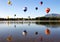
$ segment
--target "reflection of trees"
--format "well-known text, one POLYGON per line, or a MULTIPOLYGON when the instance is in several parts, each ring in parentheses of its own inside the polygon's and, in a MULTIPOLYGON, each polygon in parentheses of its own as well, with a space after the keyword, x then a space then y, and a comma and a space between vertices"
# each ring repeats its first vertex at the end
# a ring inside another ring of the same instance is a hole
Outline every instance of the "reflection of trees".
POLYGON ((47 27, 55 28, 60 27, 60 22, 34 22, 38 25, 43 25, 47 27))
MULTIPOLYGON (((9 27, 9 24, 28 24, 29 27, 30 25, 31 24, 43 25, 49 28, 49 27, 54 28, 60 27, 60 22, 37 22, 33 21, 35 22, 29 21, 2 21, 4 22, 0 22, 0 24, 8 24, 9 27)), ((14 27, 16 27, 15 25, 14 27)))

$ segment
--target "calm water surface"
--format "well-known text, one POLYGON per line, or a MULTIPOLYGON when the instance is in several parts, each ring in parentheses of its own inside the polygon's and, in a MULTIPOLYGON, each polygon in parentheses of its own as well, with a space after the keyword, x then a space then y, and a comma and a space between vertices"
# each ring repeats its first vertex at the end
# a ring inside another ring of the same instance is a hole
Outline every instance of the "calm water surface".
POLYGON ((43 24, 45 23, 41 24, 38 22, 34 22, 26 21, 28 22, 18 21, 0 21, 0 42, 60 42, 60 24, 50 24, 52 23, 48 24, 43 24))

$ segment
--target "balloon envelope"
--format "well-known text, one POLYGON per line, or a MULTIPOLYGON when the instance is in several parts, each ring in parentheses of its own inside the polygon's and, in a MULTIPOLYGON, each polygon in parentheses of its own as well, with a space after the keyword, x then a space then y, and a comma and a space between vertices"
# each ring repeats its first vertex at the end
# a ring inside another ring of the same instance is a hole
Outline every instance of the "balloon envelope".
POLYGON ((21 33, 25 36, 27 35, 27 31, 25 30, 21 33))
POLYGON ((46 8, 46 13, 49 13, 50 12, 50 8, 46 8))
POLYGON ((39 34, 37 33, 39 32, 35 32, 35 35, 39 34))
POLYGON ((41 0, 40 4, 42 5, 43 3, 41 0))
POLYGON ((7 19, 9 19, 9 16, 7 16, 7 19))
POLYGON ((27 11, 27 7, 24 7, 23 10, 25 13, 27 11))
POLYGON ((13 15, 16 16, 16 14, 13 15))
POLYGON ((49 35, 50 34, 50 30, 48 29, 46 29, 45 32, 46 35, 49 35))
POLYGON ((43 41, 43 36, 40 36, 40 41, 43 41))
POLYGON ((11 41, 12 40, 12 36, 8 36, 10 37, 7 37, 7 41, 11 41))
POLYGON ((12 5, 10 0, 8 0, 8 5, 12 5))
POLYGON ((34 8, 37 10, 38 10, 38 7, 34 8))

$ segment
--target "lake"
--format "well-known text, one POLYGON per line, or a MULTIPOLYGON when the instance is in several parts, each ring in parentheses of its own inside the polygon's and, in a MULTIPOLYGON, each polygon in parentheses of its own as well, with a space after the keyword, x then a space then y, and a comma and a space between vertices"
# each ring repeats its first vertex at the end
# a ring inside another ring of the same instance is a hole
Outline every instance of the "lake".
POLYGON ((56 23, 44 23, 43 21, 43 23, 35 21, 0 21, 0 42, 60 42, 60 24, 56 23))

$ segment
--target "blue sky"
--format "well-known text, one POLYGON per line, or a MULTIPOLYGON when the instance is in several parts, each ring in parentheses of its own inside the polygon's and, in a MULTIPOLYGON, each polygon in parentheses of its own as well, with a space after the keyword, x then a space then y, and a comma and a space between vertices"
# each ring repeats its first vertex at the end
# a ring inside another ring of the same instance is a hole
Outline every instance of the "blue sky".
POLYGON ((60 2, 60 0, 11 0, 12 4, 12 6, 8 5, 8 0, 0 0, 0 17, 5 17, 9 16, 10 17, 14 17, 14 14, 16 14, 16 17, 26 17, 27 19, 28 16, 33 17, 43 16, 47 14, 45 11, 45 10, 47 7, 51 9, 52 10, 48 13, 56 13, 60 14, 60 10, 59 12, 60 8, 60 4, 59 6, 60 2), (25 12, 24 13, 23 8, 26 7, 28 8, 27 12, 25 12), (43 1, 43 5, 40 5, 40 2, 43 1), (35 7, 38 7, 38 10, 35 10, 35 7))

